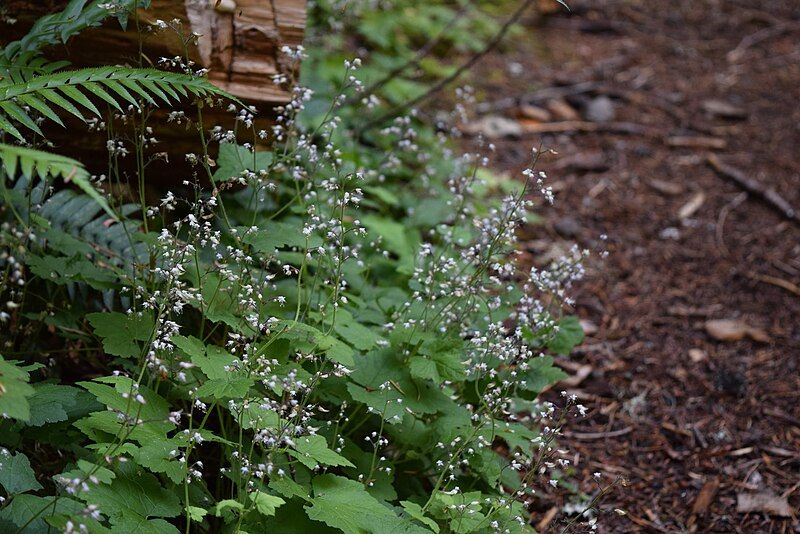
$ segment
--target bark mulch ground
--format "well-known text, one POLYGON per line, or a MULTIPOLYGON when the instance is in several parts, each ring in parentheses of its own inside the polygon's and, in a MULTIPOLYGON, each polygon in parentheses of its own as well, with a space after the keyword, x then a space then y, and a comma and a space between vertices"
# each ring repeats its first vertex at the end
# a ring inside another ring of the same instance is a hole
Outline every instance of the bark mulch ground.
POLYGON ((603 471, 605 484, 620 476, 628 482, 605 497, 599 532, 800 532, 797 519, 780 514, 797 511, 800 497, 800 225, 756 194, 749 193, 710 164, 717 161, 774 192, 773 197, 800 208, 800 4, 792 0, 680 0, 664 3, 607 0, 569 2, 574 11, 531 18, 509 48, 484 60, 474 80, 486 116, 501 116, 517 123, 515 138, 497 137, 497 169, 515 175, 528 163, 532 144, 557 149, 559 156, 546 156, 542 163, 558 193, 555 207, 540 210, 546 222, 527 231, 527 253, 539 263, 573 243, 592 249, 607 247, 610 256, 590 260, 588 276, 576 290, 575 313, 585 320, 590 334, 575 355, 560 362, 577 378, 567 385, 591 409, 587 418, 570 421, 563 444, 577 454, 573 488, 544 494, 534 506, 541 531, 559 531, 567 518, 562 506, 598 489, 591 473, 603 471), (736 319, 730 341, 719 340, 707 331, 719 319, 736 319), (758 495, 768 500, 749 512, 738 510, 736 501, 758 495), (519 102, 536 106, 522 111, 519 102))

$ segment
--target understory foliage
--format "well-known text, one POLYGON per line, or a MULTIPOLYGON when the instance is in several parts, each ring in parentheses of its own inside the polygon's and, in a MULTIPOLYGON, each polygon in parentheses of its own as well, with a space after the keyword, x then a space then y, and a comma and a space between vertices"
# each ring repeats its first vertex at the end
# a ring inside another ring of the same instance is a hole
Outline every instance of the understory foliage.
MULTIPOLYGON (((552 201, 544 176, 531 168, 514 184, 491 178, 484 155, 452 153, 443 119, 436 130, 410 115, 366 127, 368 116, 417 94, 437 75, 430 60, 371 88, 434 36, 444 49, 467 52, 494 29, 476 17, 452 22, 457 11, 438 2, 397 2, 395 8, 339 18, 342 7, 334 2, 312 6, 314 39, 301 81, 276 79, 292 89, 292 102, 276 109, 277 119, 265 130, 256 125, 254 112, 213 87, 187 58, 158 62, 165 70, 108 67, 77 71, 43 61, 36 53, 112 15, 124 22, 133 2, 72 1, 66 10, 33 27, 40 37, 6 45, 0 91, 1 159, 0 291, 2 295, 0 366, 0 532, 282 532, 409 533, 530 532, 526 504, 568 464, 554 442, 562 421, 582 409, 566 397, 561 407, 535 400, 539 391, 565 376, 553 363, 552 353, 567 354, 583 336, 576 319, 560 315, 569 284, 582 275, 580 250, 543 270, 524 270, 515 256, 516 230, 528 221, 532 192, 552 201), (152 201, 143 194, 155 143, 148 121, 155 106, 170 108, 169 122, 197 133, 197 151, 182 155, 192 169, 175 189, 152 201), (60 121, 64 112, 86 119, 94 135, 108 135, 109 168, 95 177, 73 159, 43 151, 42 123, 60 121), (213 105, 231 110, 233 129, 203 126, 202 111, 213 105), (368 58, 343 61, 345 46, 375 50, 368 58), (131 158, 137 162, 134 178, 119 170, 131 158)), ((179 22, 159 22, 151 31, 175 32, 190 41, 179 22)), ((288 61, 301 61, 303 50, 284 50, 288 61)))

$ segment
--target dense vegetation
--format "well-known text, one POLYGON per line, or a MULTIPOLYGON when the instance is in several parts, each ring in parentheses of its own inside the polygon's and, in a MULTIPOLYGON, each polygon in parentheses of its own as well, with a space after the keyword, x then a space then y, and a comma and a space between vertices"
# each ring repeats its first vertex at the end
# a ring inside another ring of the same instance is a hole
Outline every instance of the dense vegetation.
MULTIPOLYGON (((335 2, 313 5, 308 51, 284 51, 303 66, 303 76, 271 128, 259 131, 251 110, 211 85, 188 62, 172 60, 168 71, 116 67, 78 70, 44 60, 40 52, 113 15, 124 24, 137 1, 105 3, 73 0, 66 10, 37 25, 27 38, 5 46, 0 67, 1 209, 0 255, 3 329, 0 362, 0 532, 456 532, 531 532, 524 504, 538 485, 553 483, 566 463, 553 446, 559 424, 576 406, 567 398, 561 408, 535 401, 539 391, 564 376, 547 353, 568 353, 583 336, 575 318, 560 317, 564 291, 581 273, 581 250, 543 270, 522 271, 514 256, 516 228, 528 221, 531 190, 552 197, 542 175, 531 168, 518 183, 493 179, 481 154, 454 155, 444 127, 462 108, 433 127, 409 114, 375 122, 449 72, 436 54, 470 54, 498 28, 485 15, 463 13, 441 2, 393 2, 390 9, 343 10, 335 2), (168 120, 197 132, 197 151, 183 155, 194 170, 156 202, 143 194, 154 140, 147 123, 154 107, 173 108, 168 120), (61 123, 65 113, 86 119, 95 135, 108 135, 108 170, 96 177, 73 159, 43 151, 42 122, 61 123), (234 128, 204 128, 200 115, 208 106, 227 107, 236 118, 234 128), (135 177, 120 170, 125 158, 137 161, 135 177), (415 55, 428 42, 430 54, 415 55)), ((167 21, 153 30, 184 33, 181 25, 167 21)))

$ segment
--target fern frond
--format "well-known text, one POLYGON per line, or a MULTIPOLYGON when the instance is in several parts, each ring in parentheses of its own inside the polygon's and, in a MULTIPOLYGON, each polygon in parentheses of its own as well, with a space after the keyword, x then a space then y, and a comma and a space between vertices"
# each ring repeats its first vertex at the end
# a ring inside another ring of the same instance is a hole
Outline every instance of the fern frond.
POLYGON ((60 43, 66 43, 69 38, 76 35, 86 28, 98 26, 107 18, 115 15, 124 29, 126 25, 128 13, 136 8, 148 8, 150 0, 118 0, 114 9, 108 9, 108 0, 71 0, 64 10, 43 16, 36 21, 26 35, 21 39, 8 44, 4 49, 4 54, 10 63, 23 54, 37 52, 46 46, 60 43))
POLYGON ((170 106, 181 97, 193 96, 198 98, 218 96, 239 102, 236 98, 212 84, 208 80, 183 74, 166 72, 155 69, 141 69, 114 67, 97 67, 40 75, 21 83, 0 84, 0 129, 9 133, 20 140, 24 140, 22 134, 11 121, 12 120, 37 133, 41 133, 38 127, 23 106, 38 110, 46 117, 59 122, 53 108, 70 113, 85 121, 82 111, 74 104, 80 105, 97 117, 101 114, 89 98, 91 94, 121 111, 121 104, 130 104, 139 108, 138 96, 156 107, 159 101, 170 106))
POLYGON ((11 84, 24 83, 37 76, 49 74, 64 68, 70 64, 66 61, 51 61, 37 55, 33 52, 28 52, 12 58, 5 55, 5 53, 0 53, 0 84, 11 84))
POLYGON ((115 289, 121 281, 128 280, 150 261, 149 245, 135 237, 141 235, 141 221, 127 218, 133 213, 139 213, 140 207, 135 204, 126 204, 119 207, 120 219, 115 221, 109 218, 91 197, 85 194, 64 188, 48 198, 46 181, 19 176, 13 188, 3 197, 13 205, 18 216, 36 226, 36 243, 42 247, 26 259, 33 273, 58 284, 65 285, 71 296, 76 293, 86 300, 98 297, 90 291, 90 287, 101 291, 105 306, 112 309, 118 296, 124 308, 126 297, 117 294, 115 289), (47 262, 53 262, 58 269, 51 272, 47 262))
POLYGON ((117 221, 117 216, 108 204, 105 198, 95 189, 90 180, 90 175, 80 162, 67 157, 43 151, 12 145, 0 144, 0 161, 7 175, 13 181, 20 175, 29 180, 36 176, 44 180, 47 176, 63 178, 65 182, 71 181, 107 213, 117 221))
POLYGON ((25 36, 19 40, 7 44, 0 51, 0 83, 22 83, 35 76, 52 73, 69 65, 68 61, 50 61, 38 55, 45 46, 61 43, 66 44, 69 39, 87 28, 98 26, 107 18, 116 15, 124 29, 126 25, 128 14, 136 8, 148 8, 150 3, 148 0, 120 0, 113 10, 107 8, 108 2, 101 0, 71 0, 64 10, 43 16, 36 21, 25 36))

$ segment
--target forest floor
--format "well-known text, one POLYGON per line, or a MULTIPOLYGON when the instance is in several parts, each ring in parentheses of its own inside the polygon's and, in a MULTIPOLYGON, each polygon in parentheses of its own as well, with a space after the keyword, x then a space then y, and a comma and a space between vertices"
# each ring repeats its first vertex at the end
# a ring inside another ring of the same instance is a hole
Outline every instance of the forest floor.
POLYGON ((534 506, 540 531, 559 531, 565 520, 563 505, 598 490, 591 473, 602 471, 606 484, 620 476, 628 482, 604 498, 600 532, 800 532, 795 514, 800 503, 800 227, 756 194, 748 194, 724 172, 730 170, 774 190, 779 199, 800 209, 800 4, 792 0, 677 0, 662 6, 641 0, 568 1, 574 12, 528 18, 522 35, 483 61, 473 79, 483 112, 470 127, 490 135, 497 146, 495 169, 515 177, 530 161, 531 145, 558 150, 540 161, 558 194, 555 206, 540 209, 544 222, 525 231, 526 251, 534 263, 544 263, 574 243, 593 250, 605 247, 611 254, 590 260, 586 279, 576 288, 574 312, 583 319, 589 336, 573 357, 558 360, 574 378, 558 387, 576 394, 590 409, 588 417, 569 421, 562 445, 575 452, 577 463, 572 486, 543 494, 534 506), (715 171, 714 161, 728 166, 715 171))

